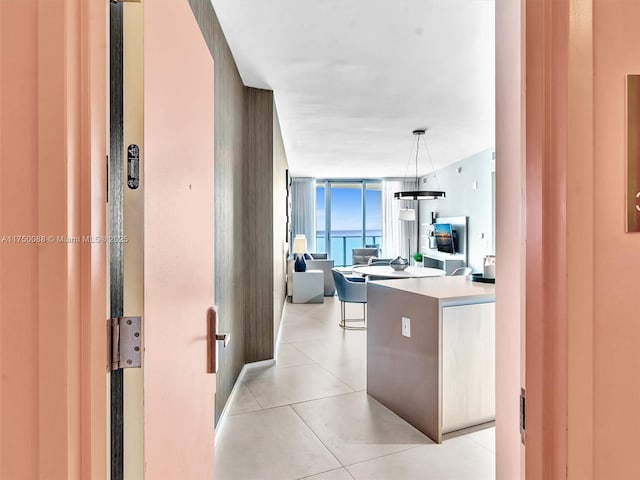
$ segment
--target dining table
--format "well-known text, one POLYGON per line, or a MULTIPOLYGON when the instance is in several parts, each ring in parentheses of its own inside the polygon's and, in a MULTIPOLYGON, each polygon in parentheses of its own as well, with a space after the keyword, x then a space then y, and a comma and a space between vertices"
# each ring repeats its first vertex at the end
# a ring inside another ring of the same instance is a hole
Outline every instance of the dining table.
POLYGON ((366 276, 389 279, 400 278, 415 278, 432 277, 445 276, 446 272, 443 270, 435 268, 415 266, 410 266, 403 270, 394 270, 391 266, 385 265, 363 265, 361 266, 354 266, 352 270, 354 272, 366 276))

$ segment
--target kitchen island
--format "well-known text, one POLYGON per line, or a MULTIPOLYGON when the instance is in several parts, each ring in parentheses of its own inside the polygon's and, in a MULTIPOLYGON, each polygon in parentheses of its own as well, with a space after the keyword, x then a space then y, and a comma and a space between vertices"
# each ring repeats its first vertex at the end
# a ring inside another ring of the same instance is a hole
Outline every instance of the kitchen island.
POLYGON ((372 281, 368 283, 367 393, 389 408, 439 444, 443 434, 492 421, 495 417, 495 288, 493 284, 474 283, 468 277, 446 277, 372 281))

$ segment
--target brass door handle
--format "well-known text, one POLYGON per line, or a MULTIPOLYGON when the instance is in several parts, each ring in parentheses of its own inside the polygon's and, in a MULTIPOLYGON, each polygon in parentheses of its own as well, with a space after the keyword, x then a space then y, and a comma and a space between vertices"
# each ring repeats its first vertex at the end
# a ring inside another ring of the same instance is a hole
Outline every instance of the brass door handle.
POLYGON ((217 327, 217 311, 214 305, 207 310, 207 363, 206 365, 207 373, 215 374, 217 370, 217 342, 222 341, 222 348, 227 347, 230 341, 230 334, 226 333, 216 333, 217 327))

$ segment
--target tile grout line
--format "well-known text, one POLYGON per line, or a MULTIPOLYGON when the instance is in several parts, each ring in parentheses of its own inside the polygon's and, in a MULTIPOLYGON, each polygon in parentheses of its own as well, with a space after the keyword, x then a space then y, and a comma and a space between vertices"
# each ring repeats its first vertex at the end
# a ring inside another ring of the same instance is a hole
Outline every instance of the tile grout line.
MULTIPOLYGON (((350 464, 345 464, 338 459, 324 442, 320 438, 313 429, 298 413, 293 406, 312 402, 323 399, 315 399, 288 405, 298 417, 303 422, 322 444, 334 457, 353 479, 355 478, 348 469, 349 467, 366 463, 386 457, 406 452, 410 450, 431 445, 438 445, 434 443, 418 444, 412 445, 397 451, 384 454, 361 461, 350 464)), ((331 398, 345 395, 349 395, 358 392, 349 392, 347 393, 323 398, 331 398)), ((320 473, 309 476, 311 477, 326 472, 320 472, 320 473)), ((337 469, 329 470, 330 472, 337 469)))
MULTIPOLYGON (((340 396, 350 395, 358 392, 348 392, 345 393, 316 399, 308 400, 287 405, 305 425, 338 462, 351 478, 355 480, 355 478, 352 473, 348 469, 348 467, 365 463, 389 456, 402 453, 417 448, 432 444, 416 444, 395 452, 392 452, 374 457, 360 462, 356 462, 352 464, 345 464, 337 458, 337 457, 331 450, 328 445, 326 445, 309 424, 301 417, 293 406, 302 404, 340 396)), ((326 472, 320 472, 297 480, 303 480, 317 475, 340 469, 333 469, 326 472)))
POLYGON ((349 395, 360 392, 345 392, 343 393, 305 400, 302 400, 298 402, 291 403, 287 403, 278 405, 262 407, 260 409, 229 415, 236 417, 240 416, 245 415, 253 414, 265 411, 273 410, 279 408, 288 407, 292 407, 294 406, 321 400, 333 398, 346 395, 349 395))
POLYGON ((434 443, 432 444, 419 444, 413 445, 401 450, 394 452, 387 453, 382 455, 365 460, 346 465, 343 465, 345 469, 355 466, 364 464, 378 460, 382 458, 388 457, 404 453, 414 449, 435 445, 439 445, 434 443))
MULTIPOLYGON (((247 387, 247 388, 261 408, 261 410, 265 410, 303 403, 311 401, 343 395, 357 392, 350 385, 343 381, 327 370, 320 364, 306 355, 303 351, 302 353, 310 359, 312 363, 279 367, 275 364, 267 368, 278 368, 281 370, 293 369, 294 368, 315 366, 329 375, 338 382, 351 390, 351 391, 304 400, 298 402, 281 404, 282 405, 265 406, 260 402, 257 396, 246 382, 246 378, 243 379, 243 385, 247 387)), ((242 413, 254 413, 255 411, 242 413)))
POLYGON ((295 410, 294 405, 298 405, 324 399, 347 395, 350 395, 363 390, 356 390, 351 385, 346 382, 344 382, 313 358, 300 349, 295 345, 296 341, 288 343, 306 356, 312 360, 312 365, 316 365, 333 377, 338 381, 342 383, 352 390, 351 392, 347 392, 340 394, 327 396, 316 399, 307 400, 290 404, 288 406, 325 448, 336 460, 341 466, 341 468, 329 470, 325 472, 319 472, 313 475, 303 478, 308 478, 325 473, 342 469, 346 472, 349 477, 355 480, 355 476, 348 470, 347 466, 342 463, 325 443, 320 438, 313 429, 295 410))
POLYGON ((348 392, 351 393, 358 391, 361 391, 366 390, 366 385, 364 389, 358 390, 357 390, 351 385, 345 381, 342 380, 321 364, 318 364, 319 367, 324 370, 329 374, 331 375, 339 381, 343 383, 349 387, 353 392, 348 392))
MULTIPOLYGON (((347 387, 353 391, 351 392, 345 392, 348 393, 354 393, 356 390, 350 385, 347 382, 343 381, 331 372, 329 371, 322 365, 313 358, 308 355, 303 351, 293 344, 297 342, 291 342, 288 344, 292 346, 312 361, 312 363, 307 365, 315 365, 317 366, 339 382, 347 387)), ((308 401, 313 401, 311 400, 307 400, 299 402, 295 402, 291 405, 298 403, 302 403, 308 401)), ((330 395, 326 397, 317 398, 319 399, 324 398, 328 398, 334 396, 338 396, 336 395, 330 395)), ((289 368, 287 367, 280 367, 283 368, 289 368)), ((339 395, 343 394, 338 394, 339 395)))
POLYGON ((259 401, 258 397, 249 386, 250 385, 245 384, 256 400, 256 402, 260 405, 262 409, 273 408, 281 406, 285 406, 300 403, 332 397, 349 393, 355 393, 355 391, 350 385, 343 381, 338 378, 330 372, 325 369, 320 365, 316 363, 308 364, 284 367, 280 367, 280 371, 284 370, 302 367, 318 367, 322 371, 327 374, 331 377, 349 390, 350 391, 333 394, 326 395, 319 397, 315 398, 311 398, 291 403, 284 403, 279 405, 265 406, 259 401))
MULTIPOLYGON (((316 438, 338 463, 343 469, 345 466, 336 456, 326 444, 322 440, 313 429, 295 410, 292 405, 288 405, 292 412, 294 413, 313 435, 316 438)), ((320 472, 317 474, 324 473, 325 472, 320 472)), ((337 469, 332 469, 335 470, 337 469)))
POLYGON ((244 381, 246 379, 243 379, 243 383, 244 385, 251 394, 255 400, 258 405, 259 405, 261 410, 264 410, 265 408, 259 400, 255 393, 251 390, 250 386, 244 381))
MULTIPOLYGON (((316 363, 315 360, 310 357, 305 353, 295 346, 295 342, 290 342, 285 345, 287 345, 293 348, 298 352, 305 357, 312 363, 316 363)), ((292 365, 288 365, 291 366, 296 366, 307 365, 311 363, 302 363, 304 364, 292 365)), ((277 367, 277 361, 276 363, 276 368, 287 368, 288 366, 277 367)))
POLYGON ((269 408, 271 407, 266 407, 259 401, 257 397, 249 387, 247 385, 247 388, 252 395, 258 405, 259 405, 261 411, 269 408))
MULTIPOLYGON (((312 428, 296 411, 293 405, 309 402, 314 400, 305 400, 307 401, 298 402, 287 405, 296 416, 305 426, 320 443, 331 455, 346 472, 351 478, 355 478, 346 469, 342 463, 329 448, 320 438, 312 428)), ((293 344, 296 342, 290 342, 291 345, 310 359, 313 363, 310 365, 316 365, 340 382, 347 386, 348 388, 353 390, 351 386, 340 380, 332 374, 324 369, 317 361, 298 348, 293 344)), ((355 392, 346 392, 342 394, 326 396, 315 400, 319 400, 332 397, 333 396, 337 396, 350 394, 355 392)), ((319 472, 313 475, 318 475, 327 472, 319 472)), ((331 471, 338 469, 328 470, 331 471)))
POLYGON ((346 467, 341 467, 337 468, 321 472, 307 476, 296 479, 297 480, 307 480, 319 475, 323 475, 324 474, 341 470, 344 470, 351 478, 355 480, 355 476, 354 478, 346 469, 346 467))
POLYGON ((351 395, 355 393, 360 393, 358 392, 345 392, 339 394, 326 396, 324 397, 313 399, 305 400, 288 404, 287 405, 292 407, 294 406, 301 405, 307 403, 314 402, 327 399, 334 398, 342 396, 351 395))
POLYGON ((473 442, 477 445, 488 451, 494 455, 494 456, 496 455, 495 451, 491 449, 482 443, 478 441, 477 442, 474 438, 468 437, 468 441, 469 440, 473 442))
MULTIPOLYGON (((296 405, 304 403, 326 399, 340 396, 350 394, 359 393, 355 391, 348 391, 344 392, 326 395, 319 397, 311 398, 290 403, 285 403, 276 405, 268 406, 263 407, 262 410, 266 410, 270 409, 296 405)), ((251 413, 250 411, 246 413, 251 413)))
MULTIPOLYGON (((308 355, 303 351, 296 347, 296 349, 312 360, 313 364, 319 367, 334 378, 348 387, 354 392, 366 390, 366 386, 362 389, 357 389, 345 381, 341 379, 322 364, 314 359, 308 355)), ((301 343, 299 342, 292 342, 289 344, 295 347, 294 343, 301 343)), ((300 401, 296 403, 301 403, 300 401)), ((285 368, 287 367, 282 367, 285 368)), ((351 393, 353 392, 348 392, 351 393)))
MULTIPOLYGON (((234 414, 235 413, 229 413, 229 416, 235 416, 260 411, 265 409, 254 394, 246 383, 244 383, 244 379, 243 378, 243 382, 240 386, 241 389, 244 386, 254 400, 258 405, 259 409, 255 410, 251 410, 247 412, 242 412, 234 414)), ((234 398, 234 402, 238 399, 234 398)))

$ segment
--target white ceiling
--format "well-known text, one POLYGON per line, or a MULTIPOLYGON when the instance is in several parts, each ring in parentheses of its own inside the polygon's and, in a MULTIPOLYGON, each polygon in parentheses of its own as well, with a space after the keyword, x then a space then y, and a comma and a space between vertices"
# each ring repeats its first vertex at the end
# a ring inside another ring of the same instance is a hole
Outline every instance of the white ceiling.
MULTIPOLYGON (((413 176, 415 171, 415 140, 411 133, 414 128, 428 127, 426 140, 436 169, 494 146, 494 0, 212 0, 245 85, 274 90, 291 175, 299 176, 346 178, 413 176)), ((420 176, 432 171, 427 157, 420 154, 418 166, 420 176)))

